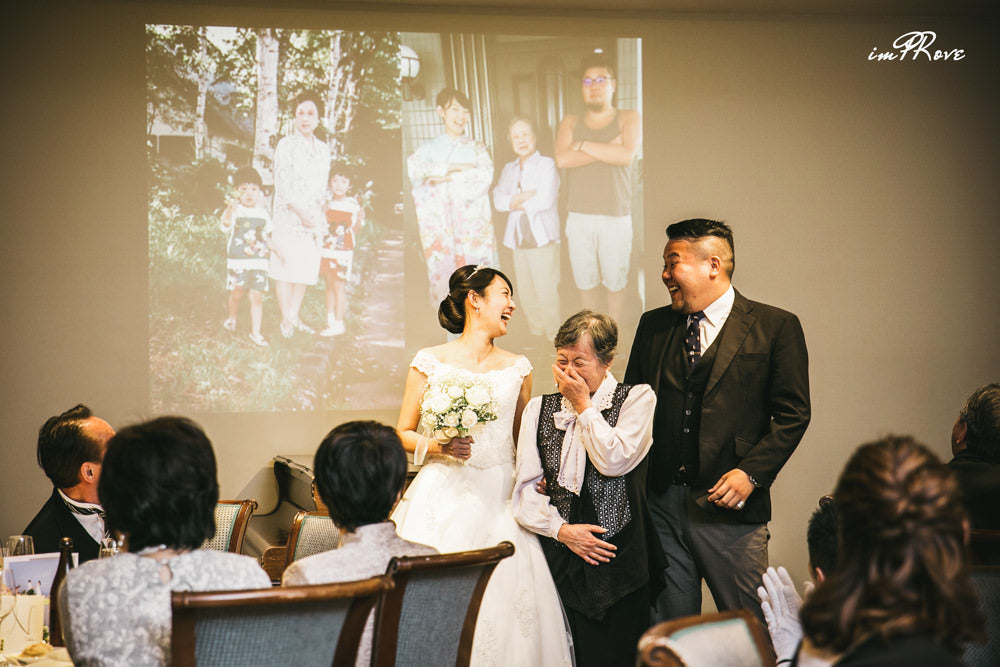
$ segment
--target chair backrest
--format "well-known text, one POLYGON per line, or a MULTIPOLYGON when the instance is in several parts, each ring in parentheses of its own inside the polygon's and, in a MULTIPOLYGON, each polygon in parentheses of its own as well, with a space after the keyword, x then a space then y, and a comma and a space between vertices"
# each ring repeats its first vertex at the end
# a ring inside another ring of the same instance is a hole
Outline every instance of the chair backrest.
POLYGON ((476 623, 485 588, 497 564, 514 553, 514 546, 505 540, 493 548, 429 556, 399 557, 391 559, 387 571, 394 580, 394 587, 383 595, 378 604, 372 646, 372 667, 440 665, 465 666, 469 664, 476 623))
POLYGON ((353 666, 366 619, 378 598, 393 586, 391 576, 382 575, 365 580, 345 583, 238 591, 172 592, 172 661, 174 665, 218 666, 283 664, 353 666))
POLYGON ((339 530, 330 518, 328 513, 322 510, 314 511, 299 511, 294 518, 288 540, 285 567, 297 560, 312 555, 337 548, 340 541, 340 535, 339 530))
POLYGON ((992 529, 971 529, 970 534, 970 549, 971 562, 974 567, 989 567, 1000 566, 1000 530, 992 529))
POLYGON ((646 631, 640 639, 638 647, 639 660, 638 664, 651 667, 697 667, 710 665, 714 667, 761 667, 774 664, 775 660, 765 628, 749 610, 739 609, 681 618, 657 624, 646 631))
POLYGON ((202 548, 235 553, 241 553, 248 523, 251 516, 256 509, 258 505, 256 500, 245 499, 247 500, 219 500, 215 509, 215 519, 216 531, 214 536, 203 543, 202 548))
POLYGON ((987 637, 985 643, 968 644, 962 658, 963 664, 969 667, 994 667, 1000 664, 1000 567, 974 569, 970 578, 978 599, 979 607, 985 618, 985 629, 987 637))

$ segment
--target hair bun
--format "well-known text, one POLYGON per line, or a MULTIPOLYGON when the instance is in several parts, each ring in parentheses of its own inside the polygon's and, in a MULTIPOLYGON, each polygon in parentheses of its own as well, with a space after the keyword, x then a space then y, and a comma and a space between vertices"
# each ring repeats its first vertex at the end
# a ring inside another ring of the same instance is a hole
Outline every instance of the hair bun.
POLYGON ((460 301, 455 298, 456 289, 453 289, 441 302, 438 311, 438 319, 441 326, 447 331, 454 334, 461 334, 464 329, 465 323, 464 298, 460 301))

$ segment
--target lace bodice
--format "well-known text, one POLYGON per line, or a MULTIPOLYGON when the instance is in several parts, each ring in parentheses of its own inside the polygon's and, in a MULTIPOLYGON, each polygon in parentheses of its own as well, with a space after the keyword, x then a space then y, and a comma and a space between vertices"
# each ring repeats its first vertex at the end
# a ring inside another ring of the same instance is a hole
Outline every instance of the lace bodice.
MULTIPOLYGON (((410 365, 427 376, 430 383, 444 374, 459 373, 486 379, 491 386, 497 403, 497 419, 474 428, 471 434, 474 440, 471 457, 463 464, 483 469, 514 461, 513 424, 518 395, 524 378, 531 372, 531 364, 525 357, 519 356, 507 367, 482 373, 477 373, 456 367, 439 360, 428 350, 420 350, 414 358, 410 365)), ((448 457, 437 457, 435 461, 447 461, 459 466, 464 463, 448 457)))

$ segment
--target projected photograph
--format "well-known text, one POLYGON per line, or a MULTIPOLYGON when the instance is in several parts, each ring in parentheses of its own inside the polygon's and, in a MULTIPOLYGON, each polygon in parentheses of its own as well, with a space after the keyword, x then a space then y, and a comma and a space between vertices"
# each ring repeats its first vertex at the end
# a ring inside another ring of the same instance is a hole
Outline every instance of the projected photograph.
POLYGON ((330 409, 378 409, 393 399, 386 391, 386 378, 396 378, 403 360, 402 230, 398 221, 400 133, 399 41, 396 33, 149 25, 147 29, 147 128, 149 160, 150 357, 151 396, 154 409, 211 412, 330 409))
POLYGON ((401 33, 403 98, 402 122, 405 180, 404 212, 407 249, 407 304, 425 304, 424 327, 408 336, 407 347, 414 349, 446 340, 433 315, 447 290, 448 277, 455 268, 467 264, 498 266, 512 281, 518 310, 500 346, 526 355, 548 388, 554 336, 564 318, 584 307, 611 313, 620 324, 623 351, 631 342, 631 334, 643 309, 641 262, 637 261, 642 251, 642 146, 641 41, 622 37, 401 33))
POLYGON ((637 38, 598 38, 147 25, 147 139, 149 174, 150 393, 153 411, 242 412, 313 410, 397 410, 409 360, 418 348, 446 341, 435 315, 452 270, 467 263, 497 266, 513 280, 519 310, 501 346, 526 355, 543 374, 552 360, 551 340, 563 318, 585 306, 612 313, 620 323, 624 350, 643 306, 638 257, 642 250, 641 45, 637 38))

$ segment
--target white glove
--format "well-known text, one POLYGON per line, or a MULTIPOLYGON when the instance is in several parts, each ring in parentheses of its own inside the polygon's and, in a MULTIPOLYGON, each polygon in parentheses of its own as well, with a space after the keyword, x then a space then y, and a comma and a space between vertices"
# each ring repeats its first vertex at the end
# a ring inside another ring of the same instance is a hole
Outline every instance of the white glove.
MULTIPOLYGON (((786 569, 769 567, 763 575, 763 586, 757 588, 757 593, 761 600, 761 608, 779 661, 792 659, 803 636, 799 614, 802 601, 786 569)), ((806 597, 813 591, 813 585, 806 581, 804 589, 806 597)))

